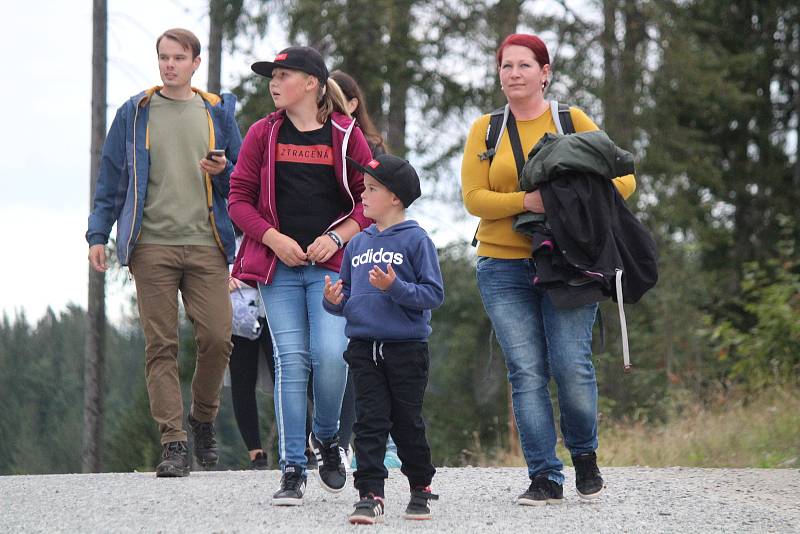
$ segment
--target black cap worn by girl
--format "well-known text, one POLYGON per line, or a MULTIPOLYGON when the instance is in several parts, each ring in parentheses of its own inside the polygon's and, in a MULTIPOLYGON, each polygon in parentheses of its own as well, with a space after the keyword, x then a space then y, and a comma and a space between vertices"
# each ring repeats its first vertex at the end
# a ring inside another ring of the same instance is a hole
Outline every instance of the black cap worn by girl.
POLYGON ((321 54, 313 48, 302 46, 287 47, 277 54, 273 61, 262 61, 251 64, 251 70, 257 74, 269 78, 273 77, 273 69, 278 68, 283 68, 301 71, 311 75, 317 77, 322 85, 326 83, 329 73, 321 54))

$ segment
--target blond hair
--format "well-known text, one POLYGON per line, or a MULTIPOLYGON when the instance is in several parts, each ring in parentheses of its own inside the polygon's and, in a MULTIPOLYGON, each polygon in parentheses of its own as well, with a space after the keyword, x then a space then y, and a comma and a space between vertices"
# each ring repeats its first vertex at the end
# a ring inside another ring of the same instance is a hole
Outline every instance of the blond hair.
POLYGON ((328 78, 325 85, 319 84, 317 92, 317 103, 318 107, 317 116, 317 121, 322 124, 326 122, 333 112, 337 112, 345 115, 350 118, 351 116, 346 107, 346 97, 335 80, 328 78))

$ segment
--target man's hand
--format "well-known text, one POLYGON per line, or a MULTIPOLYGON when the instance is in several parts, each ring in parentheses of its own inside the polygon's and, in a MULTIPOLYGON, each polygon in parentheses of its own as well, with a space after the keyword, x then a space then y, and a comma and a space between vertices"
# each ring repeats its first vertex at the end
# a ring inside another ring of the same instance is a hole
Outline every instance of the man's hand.
POLYGON ((108 269, 106 258, 105 245, 101 244, 90 246, 89 250, 88 259, 92 268, 99 272, 106 272, 108 269))
POLYGON ((325 275, 324 297, 331 305, 339 305, 343 299, 342 291, 343 283, 341 279, 337 280, 334 284, 331 284, 331 279, 329 275, 325 275))
POLYGON ((391 286, 396 278, 396 274, 391 264, 387 264, 387 272, 382 271, 378 265, 373 266, 369 273, 369 282, 375 287, 383 291, 388 290, 391 286))
POLYGON ((293 267, 308 264, 307 256, 298 243, 290 237, 282 233, 271 227, 262 237, 262 243, 272 249, 281 261, 288 266, 293 267))
POLYGON ((212 176, 217 175, 221 173, 225 170, 227 164, 227 160, 225 156, 212 156, 211 160, 204 158, 200 160, 200 168, 207 173, 212 176))
POLYGON ((307 259, 312 262, 321 263, 326 261, 332 257, 338 250, 338 246, 331 237, 326 234, 316 238, 312 244, 307 248, 307 259))

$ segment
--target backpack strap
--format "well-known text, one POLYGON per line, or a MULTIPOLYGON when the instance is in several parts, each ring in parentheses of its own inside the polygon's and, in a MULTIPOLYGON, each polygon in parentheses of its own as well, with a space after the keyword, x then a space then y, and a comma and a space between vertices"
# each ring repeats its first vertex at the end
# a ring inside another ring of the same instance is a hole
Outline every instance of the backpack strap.
POLYGON ((496 152, 499 146, 500 140, 505 129, 510 111, 510 107, 507 105, 490 112, 490 121, 487 130, 485 141, 487 150, 478 156, 481 161, 488 159, 491 163, 496 152))
POLYGON ((551 114, 558 134, 563 135, 576 133, 576 131, 571 117, 569 105, 564 104, 553 100, 550 102, 551 114))

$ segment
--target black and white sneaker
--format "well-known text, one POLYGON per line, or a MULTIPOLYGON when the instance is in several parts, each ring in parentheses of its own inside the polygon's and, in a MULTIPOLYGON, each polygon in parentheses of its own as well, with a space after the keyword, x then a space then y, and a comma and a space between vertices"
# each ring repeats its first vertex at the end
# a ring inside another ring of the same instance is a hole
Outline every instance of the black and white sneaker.
POLYGON ((584 499, 589 500, 597 498, 602 492, 604 488, 604 482, 598 467, 596 459, 596 454, 594 451, 573 456, 572 459, 576 475, 576 489, 579 496, 584 499))
POLYGON ((350 524, 365 524, 369 525, 383 522, 384 518, 384 502, 382 497, 376 497, 371 493, 355 503, 353 512, 349 515, 348 520, 350 524))
POLYGON ((317 439, 312 432, 308 437, 308 442, 317 459, 317 477, 324 489, 333 493, 339 493, 344 489, 346 481, 346 470, 339 445, 337 436, 330 440, 323 442, 317 439))
POLYGON ((438 495, 433 494, 430 487, 418 487, 411 491, 411 497, 404 514, 404 518, 410 520, 426 520, 431 519, 431 511, 429 501, 439 499, 438 495))
POLYGON ((277 506, 298 506, 303 504, 303 498, 306 485, 306 480, 303 474, 303 468, 298 465, 290 464, 285 467, 281 480, 281 486, 280 490, 273 494, 272 505, 277 506))
POLYGON ((516 503, 520 505, 535 506, 550 504, 563 504, 563 486, 554 481, 550 480, 546 475, 540 475, 534 478, 527 491, 520 495, 517 499, 516 503))

